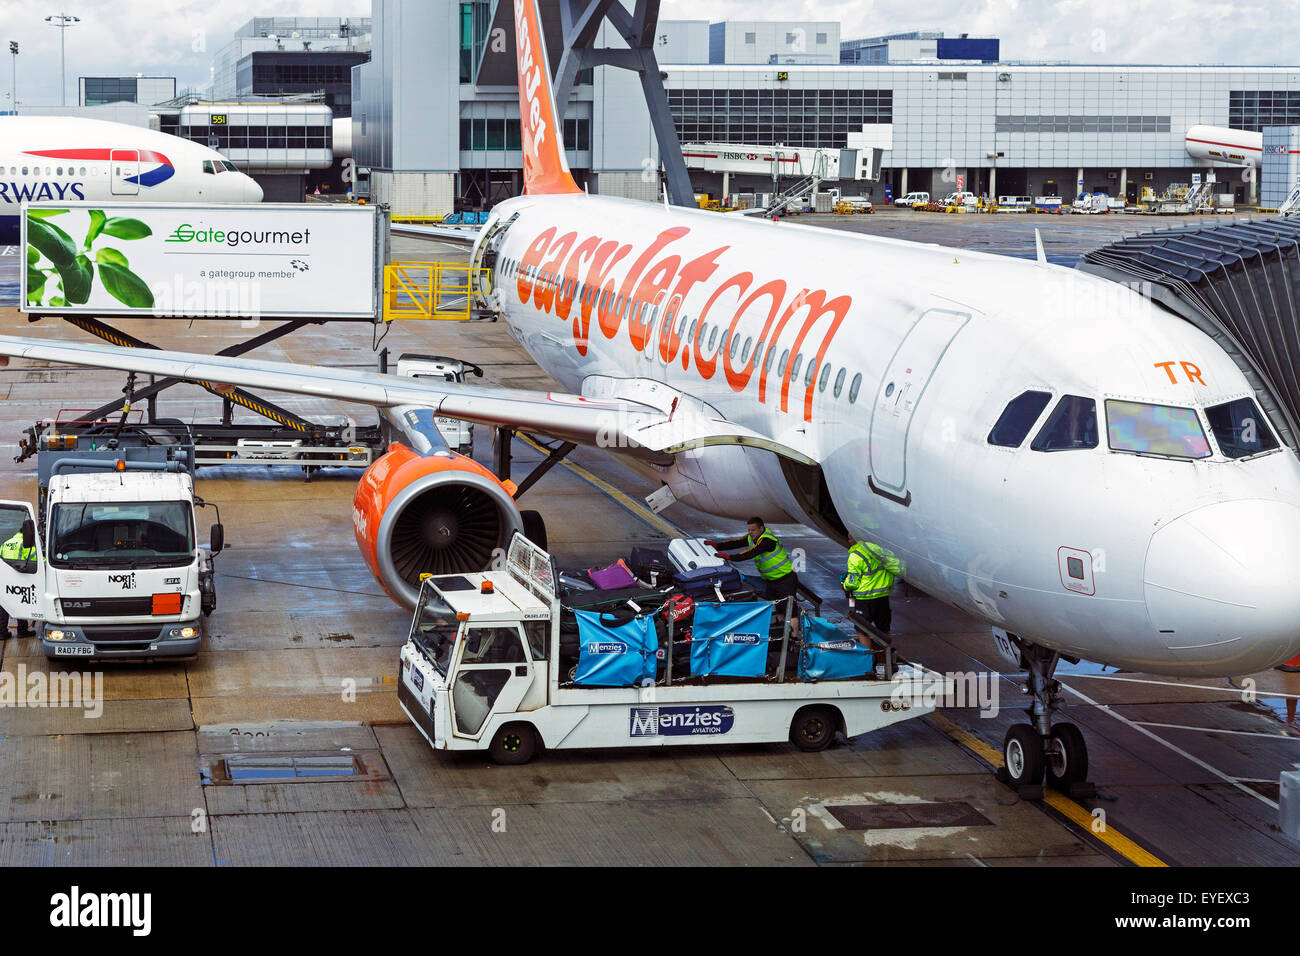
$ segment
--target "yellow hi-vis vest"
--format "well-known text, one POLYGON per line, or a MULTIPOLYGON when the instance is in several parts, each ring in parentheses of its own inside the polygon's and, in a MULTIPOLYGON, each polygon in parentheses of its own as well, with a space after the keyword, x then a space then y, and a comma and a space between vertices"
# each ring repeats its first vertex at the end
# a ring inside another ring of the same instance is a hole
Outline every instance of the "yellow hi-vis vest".
POLYGON ((4 542, 0 549, 0 559, 11 561, 24 561, 31 560, 35 555, 35 546, 24 549, 22 545, 22 535, 20 531, 4 542))
POLYGON ((756 542, 752 537, 747 535, 748 542, 751 549, 765 539, 769 539, 775 544, 775 548, 771 551, 757 555, 753 560, 756 569, 762 578, 766 580, 773 580, 781 578, 793 572, 793 566, 786 551, 778 539, 770 531, 765 529, 756 542))
POLYGON ((887 596, 891 593, 896 577, 904 573, 903 565, 892 553, 873 543, 858 541, 850 548, 847 560, 847 573, 843 583, 844 590, 857 599, 866 600, 887 596))

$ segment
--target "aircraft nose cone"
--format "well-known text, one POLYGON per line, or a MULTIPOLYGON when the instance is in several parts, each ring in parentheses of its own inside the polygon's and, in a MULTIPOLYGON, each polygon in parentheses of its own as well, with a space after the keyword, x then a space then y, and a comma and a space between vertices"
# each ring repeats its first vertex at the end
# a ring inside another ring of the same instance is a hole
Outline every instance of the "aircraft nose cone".
POLYGON ((1246 673, 1264 669, 1300 653, 1300 508, 1282 501, 1250 499, 1216 503, 1197 509, 1172 521, 1152 535, 1145 566, 1144 590, 1149 619, 1175 657, 1190 666, 1200 666, 1208 673, 1246 673))
POLYGON ((262 187, 254 180, 250 177, 247 177, 245 185, 245 201, 252 203, 257 203, 262 201, 264 197, 264 193, 262 187))

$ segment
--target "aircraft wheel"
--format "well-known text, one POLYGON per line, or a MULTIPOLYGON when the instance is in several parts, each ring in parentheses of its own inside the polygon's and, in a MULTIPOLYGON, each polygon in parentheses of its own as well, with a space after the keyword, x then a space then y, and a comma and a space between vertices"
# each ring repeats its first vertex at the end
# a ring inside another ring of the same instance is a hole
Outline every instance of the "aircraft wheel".
POLYGON ((524 536, 530 541, 543 550, 547 550, 547 534, 544 520, 539 512, 532 510, 521 511, 524 536))
POLYGON ((1015 724, 1009 728, 1004 739, 1003 753, 1006 772, 1013 785, 1033 785, 1042 783, 1044 770, 1044 746, 1041 738, 1035 729, 1028 724, 1015 724))
POLYGON ((824 750, 833 740, 837 724, 835 717, 828 707, 814 707, 803 708, 795 716, 791 724, 790 739, 798 748, 806 752, 814 752, 824 750))
POLYGON ((520 765, 528 763, 536 753, 537 745, 537 736, 533 727, 525 723, 513 723, 505 725, 498 730, 492 740, 489 749, 489 755, 494 762, 501 765, 520 765))
POLYGON ((1049 782, 1059 789, 1068 790, 1071 784, 1085 781, 1088 773, 1088 757, 1085 739, 1077 726, 1070 723, 1062 723, 1052 727, 1051 734, 1046 744, 1046 767, 1049 782))

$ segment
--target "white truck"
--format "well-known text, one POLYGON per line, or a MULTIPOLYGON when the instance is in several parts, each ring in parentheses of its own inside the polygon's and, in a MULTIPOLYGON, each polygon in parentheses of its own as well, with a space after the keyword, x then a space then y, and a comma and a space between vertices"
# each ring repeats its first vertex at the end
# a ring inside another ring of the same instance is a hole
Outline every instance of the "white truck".
MULTIPOLYGON (((713 639, 717 647, 760 642, 770 664, 758 677, 695 675, 695 647, 702 647, 700 609, 728 606, 697 604, 690 664, 676 663, 672 624, 665 644, 648 656, 650 676, 629 686, 583 686, 563 635, 562 618, 573 621, 573 609, 562 607, 557 591, 559 576, 550 555, 516 533, 501 571, 425 578, 409 635, 400 653, 398 692, 400 705, 430 745, 437 750, 486 750, 496 763, 524 764, 541 748, 657 747, 671 744, 764 743, 791 741, 802 750, 817 751, 829 745, 837 731, 849 737, 931 712, 952 686, 942 675, 911 666, 885 677, 893 662, 869 667, 855 679, 814 680, 800 662, 801 649, 787 622, 769 647, 767 634, 730 631, 713 639)), ((579 652, 608 653, 611 661, 630 649, 619 640, 578 632, 579 652)), ((661 608, 656 597, 637 616, 675 620, 672 598, 661 608)), ((816 645, 827 652, 866 653, 852 638, 816 645)))
MULTIPOLYGON (((459 383, 464 381, 466 374, 472 374, 477 377, 483 377, 483 369, 472 363, 445 356, 405 353, 399 357, 396 368, 396 375, 417 379, 428 378, 459 383)), ((461 454, 472 457, 474 424, 440 416, 435 419, 437 428, 451 449, 461 454)))
POLYGON ((173 443, 134 445, 107 438, 103 445, 75 436, 48 435, 38 457, 38 509, 25 502, 0 501, 0 540, 20 535, 23 545, 36 553, 27 561, 0 561, 0 601, 9 618, 35 622, 45 656, 52 659, 72 657, 95 660, 160 660, 193 658, 200 648, 203 617, 211 613, 217 603, 211 560, 223 547, 224 532, 218 516, 207 548, 196 542, 195 506, 206 506, 193 492, 193 446, 173 443))
POLYGON ((925 191, 914 191, 908 193, 894 202, 895 206, 909 207, 917 205, 924 205, 930 203, 930 194, 925 191))

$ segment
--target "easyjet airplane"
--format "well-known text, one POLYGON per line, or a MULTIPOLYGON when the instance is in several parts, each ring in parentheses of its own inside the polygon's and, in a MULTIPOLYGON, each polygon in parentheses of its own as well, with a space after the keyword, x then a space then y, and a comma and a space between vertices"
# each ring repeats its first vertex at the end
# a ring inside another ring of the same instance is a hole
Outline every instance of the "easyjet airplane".
POLYGON ((194 142, 160 132, 117 123, 73 117, 0 116, 0 246, 18 243, 21 203, 64 200, 113 202, 261 202, 262 187, 214 150, 194 142))
POLYGON ((526 194, 497 205, 472 254, 494 279, 485 297, 536 361, 569 391, 562 394, 406 380, 377 373, 19 338, 0 338, 0 354, 352 400, 377 406, 410 436, 366 471, 355 498, 354 522, 358 544, 375 575, 397 600, 412 602, 421 570, 445 572, 481 566, 521 523, 511 485, 438 444, 433 414, 505 426, 607 448, 656 476, 677 500, 729 519, 757 513, 806 523, 840 542, 875 540, 903 557, 911 583, 984 621, 1029 675, 1032 723, 1014 725, 1003 744, 1012 779, 1066 784, 1086 777, 1087 750, 1076 726, 1050 721, 1058 705, 1057 662, 1082 658, 1148 673, 1209 676, 1256 672, 1300 653, 1300 460, 1277 439, 1238 366, 1202 332, 1125 287, 1041 262, 583 194, 567 170, 534 0, 515 0, 526 194))

